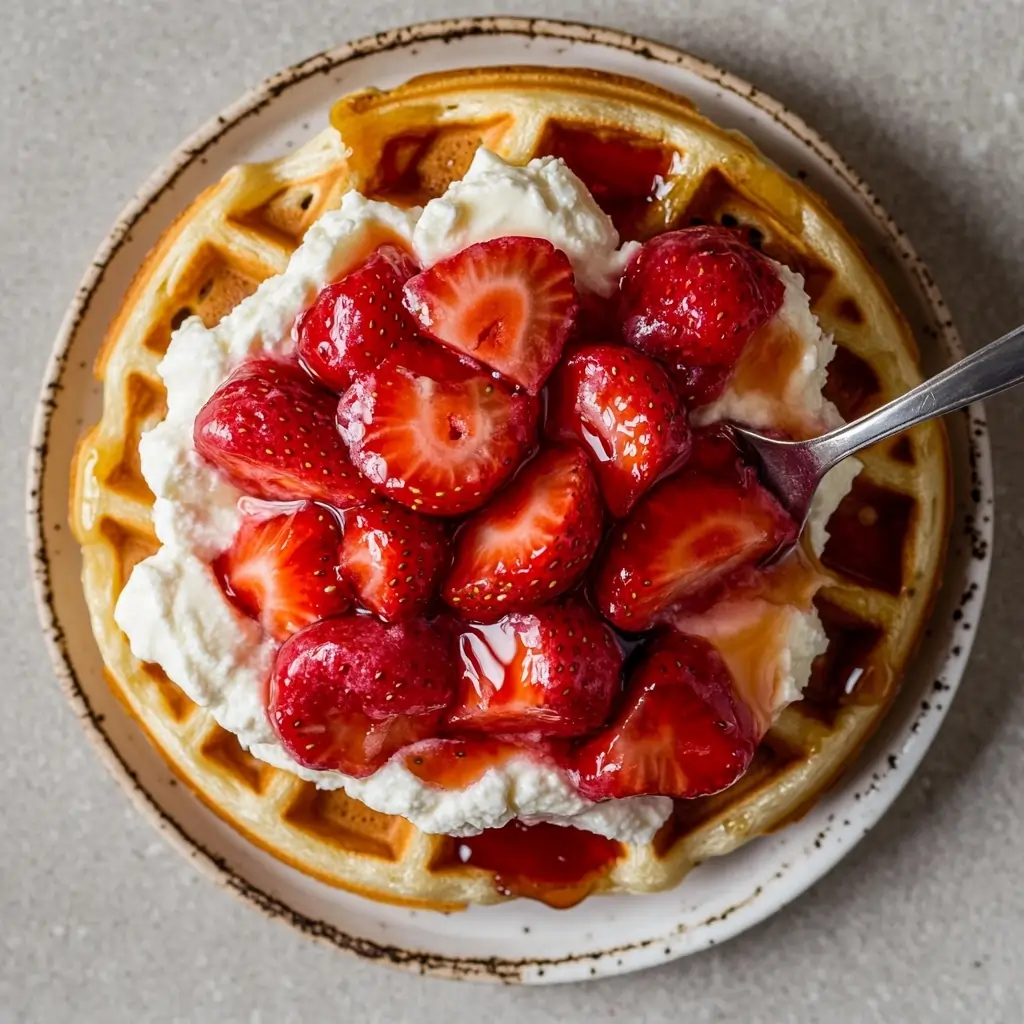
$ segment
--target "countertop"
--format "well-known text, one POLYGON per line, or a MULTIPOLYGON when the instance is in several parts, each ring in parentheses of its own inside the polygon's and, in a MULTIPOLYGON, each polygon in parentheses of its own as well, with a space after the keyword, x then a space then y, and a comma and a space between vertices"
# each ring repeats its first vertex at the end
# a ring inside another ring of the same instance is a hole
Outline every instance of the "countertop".
POLYGON ((45 361, 64 309, 96 247, 134 189, 182 138, 263 76, 327 46, 389 27, 444 16, 506 12, 591 21, 676 44, 742 75, 808 120, 864 175, 929 264, 969 347, 977 346, 1024 320, 1024 212, 1020 183, 1024 159, 1024 56, 1020 2, 845 0, 683 2, 519 0, 515 5, 457 0, 291 3, 268 0, 179 0, 174 5, 107 0, 5 0, 0 50, 0 208, 2 496, 0 652, 6 665, 0 722, 0 1021, 415 1021, 419 1024, 522 1021, 1019 1021, 1024 1018, 1024 784, 1024 700, 1019 687, 1024 616, 1024 411, 1018 391, 989 403, 996 466, 997 550, 984 620, 962 689, 922 768, 878 827, 825 879, 774 918, 722 947, 643 974, 581 986, 531 990, 479 988, 405 975, 339 955, 261 916, 196 873, 131 807, 89 746, 54 679, 35 618, 23 524, 23 483, 31 420, 45 361))

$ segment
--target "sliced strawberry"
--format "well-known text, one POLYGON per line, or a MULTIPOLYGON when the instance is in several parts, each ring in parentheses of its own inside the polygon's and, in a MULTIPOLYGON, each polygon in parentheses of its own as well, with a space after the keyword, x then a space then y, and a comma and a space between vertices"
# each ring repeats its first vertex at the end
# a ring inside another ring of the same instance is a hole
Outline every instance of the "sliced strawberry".
POLYGON ((427 609, 436 594, 442 573, 446 570, 450 559, 447 533, 443 524, 390 503, 374 502, 346 513, 340 563, 341 574, 351 585, 360 603, 386 621, 395 622, 415 617, 427 609))
POLYGON ((622 654, 612 630, 581 602, 569 601, 546 605, 529 614, 512 614, 492 625, 468 624, 458 639, 463 668, 459 701, 449 715, 450 725, 462 729, 503 734, 532 733, 549 737, 582 736, 603 724, 619 691, 622 654))
POLYGON ((570 755, 569 774, 584 796, 594 800, 657 794, 686 800, 720 791, 735 782, 749 767, 759 739, 753 716, 734 691, 729 671, 715 649, 704 640, 672 632, 655 639, 644 652, 628 683, 624 703, 615 721, 570 755))
POLYGON ((603 514, 597 484, 587 458, 578 446, 558 446, 541 452, 491 503, 467 521, 456 537, 453 565, 442 589, 442 598, 465 618, 492 621, 511 611, 531 610, 573 587, 595 554, 600 539, 603 514))
POLYGON ((560 356, 577 311, 578 304, 572 269, 567 256, 544 239, 508 236, 472 245, 437 263, 407 282, 404 300, 425 334, 482 362, 536 395, 560 356))
POLYGON ((293 635, 278 651, 270 680, 268 712, 272 724, 286 750, 303 768, 338 771, 357 777, 370 775, 402 747, 436 734, 442 712, 453 702, 455 677, 450 636, 443 625, 436 628, 420 619, 388 626, 367 615, 351 615, 322 620, 293 635))
POLYGON ((246 614, 259 621, 270 635, 279 641, 318 619, 343 613, 351 604, 350 594, 339 574, 339 548, 341 533, 335 514, 329 508, 310 502, 286 505, 243 500, 244 517, 230 548, 214 561, 213 569, 227 595, 246 614))
MULTIPOLYGON (((754 331, 773 317, 782 304, 785 289, 770 261, 744 241, 737 232, 715 226, 701 226, 665 233, 646 242, 627 268, 621 283, 621 316, 625 338, 634 347, 678 369, 701 367, 731 368, 754 331)), ((707 373, 695 376, 694 387, 708 388, 707 373)))
POLYGON ((686 470, 657 484, 638 504, 629 517, 611 533, 610 542, 596 573, 594 589, 598 608, 616 627, 633 632, 649 628, 661 614, 685 601, 696 600, 742 569, 753 565, 780 545, 796 537, 797 526, 771 495, 751 478, 743 482, 686 470))
POLYGON ((685 416, 665 371, 653 360, 625 346, 600 345, 583 348, 561 364, 549 382, 547 428, 550 436, 582 442, 589 452, 606 504, 617 518, 627 514, 639 498, 672 463, 681 464, 689 451, 690 436, 685 416))
POLYGON ((337 413, 339 429, 348 445, 351 459, 377 492, 420 512, 438 515, 457 515, 479 507, 510 476, 535 441, 537 402, 527 394, 512 394, 506 386, 488 376, 460 366, 457 379, 438 379, 388 361, 374 372, 359 377, 342 397, 337 413))
POLYGON ((355 374, 374 369, 403 342, 408 343, 416 336, 415 326, 401 301, 404 282, 417 273, 418 267, 409 255, 393 245, 384 245, 371 254, 367 261, 340 280, 323 287, 311 306, 296 320, 295 333, 299 358, 312 375, 337 392, 346 390, 355 374))
POLYGON ((193 433, 195 450, 247 495, 268 500, 317 499, 345 509, 370 498, 370 486, 353 467, 334 425, 337 397, 314 384, 298 366, 256 358, 243 364, 212 396, 196 417, 193 433))

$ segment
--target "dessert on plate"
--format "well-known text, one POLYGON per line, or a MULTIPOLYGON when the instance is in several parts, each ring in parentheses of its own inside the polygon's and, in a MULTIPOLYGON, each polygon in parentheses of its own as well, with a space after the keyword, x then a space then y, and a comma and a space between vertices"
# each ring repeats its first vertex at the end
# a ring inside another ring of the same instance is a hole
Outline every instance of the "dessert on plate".
POLYGON ((72 522, 83 549, 85 594, 112 685, 178 775, 213 809, 270 853, 323 880, 375 898, 443 909, 525 895, 567 907, 591 893, 652 891, 677 884, 688 870, 800 815, 850 762, 883 716, 924 625, 942 566, 949 490, 942 425, 931 422, 841 465, 825 480, 798 549, 768 568, 765 560, 798 529, 732 440, 729 421, 801 438, 815 436, 918 383, 914 341, 882 283, 825 205, 737 136, 702 119, 685 100, 637 81, 577 70, 505 68, 442 73, 340 99, 325 133, 281 160, 237 168, 194 201, 149 254, 113 323, 97 367, 105 386, 104 417, 82 442, 74 468, 72 522))

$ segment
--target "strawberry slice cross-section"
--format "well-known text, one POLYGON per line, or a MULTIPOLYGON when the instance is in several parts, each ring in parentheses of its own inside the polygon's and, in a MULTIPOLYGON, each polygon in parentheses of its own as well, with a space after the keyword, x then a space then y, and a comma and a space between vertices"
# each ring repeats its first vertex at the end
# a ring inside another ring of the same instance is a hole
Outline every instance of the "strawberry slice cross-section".
POLYGON ((615 720, 568 756, 569 776, 584 795, 594 800, 658 794, 686 800, 719 792, 733 783, 748 769, 760 737, 752 714, 736 695, 729 672, 717 651, 704 640, 670 632, 651 641, 632 671, 623 701, 615 720))
POLYGON ((566 255, 544 239, 510 236, 474 244, 426 269, 405 284, 405 303, 425 334, 493 368, 509 380, 536 394, 557 362, 575 321, 578 303, 571 266, 566 255))
POLYGON ((663 613, 685 602, 700 599, 728 581, 732 574, 755 564, 797 534, 797 526, 773 497, 751 477, 733 479, 686 470, 657 484, 637 505, 630 516, 614 529, 595 576, 594 591, 597 606, 609 621, 626 632, 637 632, 651 627, 663 613))
POLYGON ((462 669, 459 700, 449 715, 449 724, 458 729, 504 734, 532 733, 550 737, 581 736, 603 725, 620 688, 622 653, 610 628, 582 603, 571 600, 547 605, 530 614, 512 614, 492 625, 466 624, 459 638, 462 669))
POLYGON ((537 401, 524 393, 515 393, 489 375, 455 364, 450 374, 407 367, 387 359, 376 371, 359 377, 342 397, 337 410, 338 429, 349 447, 350 458, 376 492, 419 512, 445 516, 462 514, 480 506, 509 478, 536 440, 537 401))
POLYGON ((193 433, 195 450, 244 493, 257 498, 286 501, 304 499, 323 501, 343 509, 363 502, 371 496, 369 484, 352 465, 334 424, 337 396, 313 383, 298 365, 255 358, 242 364, 217 390, 196 416, 193 433))
POLYGON ((599 545, 603 515, 597 484, 584 451, 575 446, 557 446, 540 452, 495 499, 466 522, 456 537, 453 563, 442 589, 442 598, 464 618, 491 622, 511 611, 533 609, 570 589, 585 571, 599 545))
POLYGON ((350 594, 339 573, 339 548, 341 533, 335 513, 326 507, 310 502, 289 504, 267 503, 245 499, 241 503, 243 519, 230 548, 213 561, 213 570, 229 598, 246 614, 259 621, 270 635, 280 641, 315 620, 345 612, 351 604, 350 594))

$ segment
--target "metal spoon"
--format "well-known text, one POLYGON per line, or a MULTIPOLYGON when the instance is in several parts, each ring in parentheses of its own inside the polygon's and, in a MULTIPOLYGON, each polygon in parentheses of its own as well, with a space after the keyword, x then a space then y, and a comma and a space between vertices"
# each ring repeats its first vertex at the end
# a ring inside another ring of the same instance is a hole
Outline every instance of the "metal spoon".
MULTIPOLYGON (((764 436, 737 424, 731 425, 738 442, 758 463, 762 480, 803 530, 814 495, 824 475, 839 462, 867 446, 928 420, 941 416, 1011 387, 1024 381, 1024 329, 1023 325, 968 356, 905 394, 863 417, 816 438, 804 441, 783 441, 764 436)), ((777 562, 795 546, 795 542, 774 551, 765 564, 777 562)))

